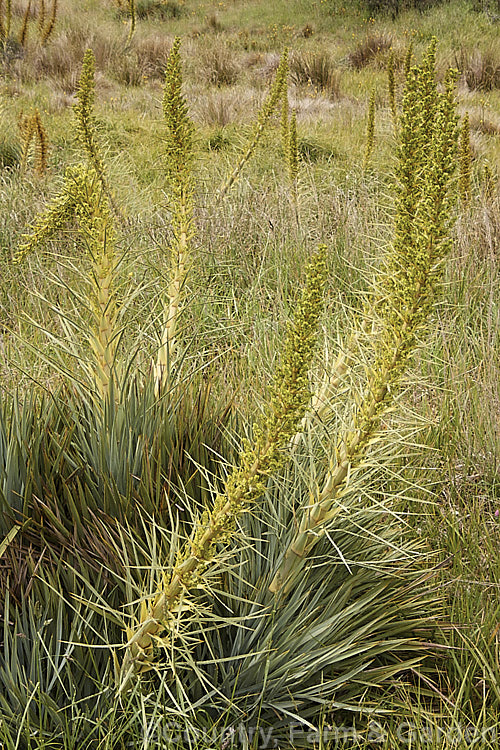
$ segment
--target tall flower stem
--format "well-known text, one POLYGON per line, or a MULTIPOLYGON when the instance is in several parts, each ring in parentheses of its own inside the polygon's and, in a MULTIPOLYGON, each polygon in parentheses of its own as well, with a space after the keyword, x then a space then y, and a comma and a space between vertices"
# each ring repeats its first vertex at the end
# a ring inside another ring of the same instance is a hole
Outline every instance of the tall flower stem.
POLYGON ((122 665, 115 662, 120 690, 126 690, 139 674, 154 668, 154 646, 162 642, 167 646, 172 642, 171 624, 183 595, 201 583, 204 568, 217 556, 216 544, 229 542, 239 516, 264 493, 268 478, 279 470, 286 458, 286 450, 304 415, 311 396, 308 375, 315 348, 319 317, 321 313, 326 275, 326 248, 322 245, 308 267, 305 287, 296 309, 293 322, 289 325, 281 361, 275 376, 269 406, 261 422, 254 426, 253 443, 248 442, 240 456, 239 465, 233 469, 226 482, 224 492, 216 496, 212 511, 197 524, 191 538, 179 553, 169 581, 162 584, 159 592, 149 604, 142 606, 136 628, 127 630, 128 641, 122 665))
POLYGON ((395 236, 378 283, 377 303, 378 331, 373 342, 372 364, 368 368, 362 397, 354 410, 351 422, 335 442, 323 486, 316 489, 303 511, 298 531, 288 548, 270 586, 270 590, 275 593, 288 591, 321 534, 326 521, 337 512, 335 503, 346 484, 347 477, 363 464, 371 444, 380 439, 379 428, 382 417, 389 408, 402 376, 416 347, 418 331, 426 328, 442 266, 451 244, 449 229, 451 201, 450 186, 455 169, 457 146, 457 122, 454 97, 454 75, 450 72, 445 80, 445 92, 438 92, 435 80, 435 43, 431 43, 422 65, 409 72, 402 108, 398 175, 399 179, 395 236))

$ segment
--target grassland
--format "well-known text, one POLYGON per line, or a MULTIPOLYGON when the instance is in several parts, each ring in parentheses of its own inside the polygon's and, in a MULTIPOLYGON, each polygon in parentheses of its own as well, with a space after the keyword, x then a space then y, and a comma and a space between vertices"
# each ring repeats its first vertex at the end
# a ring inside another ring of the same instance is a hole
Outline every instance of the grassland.
MULTIPOLYGON (((500 719, 500 28, 494 5, 457 0, 370 18, 362 4, 343 4, 338 0, 137 2, 135 35, 129 38, 130 14, 111 2, 60 0, 53 32, 45 45, 38 38, 34 13, 22 47, 18 42, 24 8, 14 2, 11 34, 16 43, 2 45, 0 158, 0 377, 7 412, 17 396, 26 405, 32 392, 54 394, 66 383, 69 370, 78 389, 84 362, 91 357, 83 342, 75 349, 71 340, 84 341, 88 315, 82 300, 90 274, 70 232, 17 267, 10 262, 31 220, 60 187, 65 168, 79 159, 72 106, 82 60, 88 46, 95 50, 97 132, 104 149, 110 184, 126 221, 120 226, 119 300, 124 301, 123 352, 134 352, 133 367, 145 374, 161 340, 161 291, 169 279, 165 248, 171 236, 163 154, 165 132, 161 109, 164 69, 174 37, 181 35, 185 94, 194 125, 195 258, 187 282, 188 313, 182 318, 183 373, 196 374, 215 398, 214 421, 231 413, 223 440, 197 429, 186 402, 183 418, 190 425, 180 449, 202 464, 205 440, 231 460, 235 446, 263 408, 288 319, 290 319, 301 288, 304 266, 319 242, 328 243, 328 279, 321 354, 313 365, 317 381, 345 342, 368 295, 384 249, 392 241, 397 137, 393 125, 387 88, 387 61, 394 54, 398 102, 404 82, 403 63, 410 42, 419 61, 433 36, 438 37, 438 79, 449 65, 459 68, 458 113, 468 112, 471 124, 472 173, 470 201, 456 204, 452 252, 428 328, 386 425, 389 450, 376 461, 366 494, 372 491, 398 513, 407 534, 429 556, 435 569, 431 590, 439 598, 426 659, 360 700, 360 716, 324 706, 323 727, 345 727, 336 740, 333 731, 307 739, 292 734, 290 744, 394 748, 496 747, 500 719), (284 166, 278 116, 232 190, 222 201, 217 192, 243 149, 284 47, 290 48, 290 105, 297 113, 299 147, 298 211, 295 206, 284 166), (34 152, 22 170, 22 137, 17 123, 20 117, 38 108, 49 141, 49 168, 41 177, 34 171, 34 152), (369 94, 375 93, 375 150, 363 169, 369 94)), ((30 701, 21 702, 18 728, 0 701, 0 739, 6 748, 78 747, 72 744, 71 719, 61 719, 59 734, 46 734, 27 720, 30 701)), ((14 600, 26 581, 43 603, 43 587, 37 581, 37 551, 31 559, 23 546, 0 547, 1 582, 14 600)), ((126 708, 111 731, 87 747, 157 747, 151 739, 128 735, 126 708)), ((3 675, 8 672, 9 631, 25 627, 5 612, 3 675)), ((122 547, 144 565, 140 534, 122 547)), ((113 566, 112 543, 101 529, 96 534, 113 566)), ((130 726, 137 726, 140 701, 130 708, 130 726)), ((203 478, 209 486, 218 469, 211 464, 203 478)), ((204 425, 203 397, 197 403, 197 420, 204 425)), ((151 535, 150 566, 159 565, 151 535)), ((169 545, 159 532, 158 549, 169 545)))

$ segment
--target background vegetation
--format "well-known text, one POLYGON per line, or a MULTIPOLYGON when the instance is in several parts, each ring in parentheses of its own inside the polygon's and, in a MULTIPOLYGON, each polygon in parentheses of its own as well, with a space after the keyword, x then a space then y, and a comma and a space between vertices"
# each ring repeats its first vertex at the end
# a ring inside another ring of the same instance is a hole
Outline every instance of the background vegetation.
MULTIPOLYGON (((21 498, 34 498, 26 528, 2 520, 0 570, 5 599, 2 655, 0 659, 0 740, 8 747, 154 747, 161 702, 170 700, 172 685, 153 683, 153 704, 137 691, 113 703, 108 653, 85 642, 93 628, 102 635, 101 645, 122 641, 124 596, 129 604, 145 595, 141 571, 150 570, 149 593, 153 593, 176 534, 181 535, 199 506, 217 490, 268 393, 286 327, 298 300, 305 266, 318 242, 328 243, 328 278, 321 344, 332 360, 347 341, 372 286, 374 272, 393 233, 396 144, 387 69, 393 65, 396 97, 400 102, 408 46, 419 61, 433 36, 438 38, 437 70, 440 81, 449 65, 458 69, 458 111, 469 119, 470 172, 454 214, 453 246, 432 320, 386 428, 388 448, 374 458, 363 484, 363 496, 396 513, 419 571, 427 554, 436 568, 430 591, 439 595, 432 628, 420 631, 421 640, 432 644, 428 660, 408 664, 396 680, 388 671, 351 680, 344 695, 361 708, 358 714, 324 704, 323 724, 356 726, 360 746, 399 747, 401 721, 420 729, 408 741, 415 747, 452 747, 458 735, 463 748, 485 731, 476 746, 494 747, 499 708, 500 572, 499 540, 500 378, 500 190, 500 11, 495 2, 342 3, 336 0, 274 2, 141 0, 135 4, 135 31, 128 3, 61 0, 53 5, 15 3, 2 5, 0 144, 1 181, 0 372, 3 405, 0 432, 3 506, 26 512, 21 498), (92 348, 85 343, 90 312, 85 303, 91 271, 73 232, 65 233, 17 267, 11 262, 32 219, 61 187, 65 168, 79 160, 72 107, 85 49, 92 47, 96 60, 96 125, 112 193, 121 214, 116 296, 128 322, 119 345, 136 354, 134 368, 146 374, 160 347, 163 317, 162 293, 170 277, 165 248, 172 240, 162 104, 165 65, 175 36, 181 35, 185 95, 194 125, 193 160, 194 259, 186 287, 188 314, 181 319, 182 367, 160 410, 151 410, 156 394, 129 387, 126 410, 97 415, 84 380, 92 348), (296 200, 283 159, 279 112, 232 190, 220 201, 218 191, 242 153, 285 46, 290 48, 290 105, 296 112, 299 161, 296 200), (172 497, 180 508, 176 526, 156 525, 155 514, 171 514, 172 497), (67 387, 67 371, 74 373, 66 408, 52 395, 67 387), (369 102, 374 106, 373 148, 366 150, 369 102), (100 694, 95 716, 82 698, 100 694), (82 599, 71 599, 73 619, 62 602, 78 589, 82 599), (76 433, 81 452, 76 456, 66 447, 76 433), (373 710, 381 733, 367 735, 373 710), (152 443, 147 466, 140 447, 152 443), (84 678, 71 671, 74 663, 83 664, 84 678), (137 499, 145 513, 136 525, 137 499)), ((300 485, 300 463, 294 463, 266 495, 264 515, 270 519, 279 499, 300 485)), ((239 565, 251 563, 258 586, 260 550, 250 552, 244 535, 260 538, 262 520, 251 515, 238 538, 239 565)), ((200 708, 176 712, 207 731, 221 720, 223 701, 215 715, 194 688, 188 699, 200 708)), ((268 677, 281 702, 280 662, 265 658, 241 689, 244 696, 268 677)), ((215 680, 210 639, 199 646, 198 684, 215 680)), ((375 521, 356 506, 341 529, 348 536, 375 521)), ((247 597, 232 561, 223 570, 235 597, 247 597)), ((228 667, 220 666, 222 692, 235 683, 228 667)), ((209 633, 215 613, 202 611, 198 620, 209 633)), ((327 361, 319 355, 312 369, 319 382, 327 361)), ((188 681, 192 672, 181 659, 178 682, 188 681)), ((316 585, 329 556, 320 549, 316 585)), ((279 623, 285 639, 306 637, 279 623)), ((317 455, 323 441, 318 436, 305 454, 317 455)), ((349 551, 358 563, 366 552, 362 544, 349 551)), ((215 572, 208 586, 219 597, 220 583, 215 572)), ((390 597, 383 600, 386 613, 400 603, 390 597)), ((293 617, 302 617, 299 586, 293 617)), ((286 519, 273 517, 276 538, 286 519)), ((410 621, 429 612, 404 611, 410 621)), ((371 548, 373 566, 382 553, 382 548, 371 548)), ((255 719, 261 703, 244 708, 255 719)), ((270 633, 259 633, 261 652, 270 633)), ((311 702, 318 685, 306 685, 311 702)), ((235 635, 228 622, 224 643, 235 635)), ((339 406, 333 420, 347 419, 339 406)), ((361 359, 351 381, 364 371, 361 359)))

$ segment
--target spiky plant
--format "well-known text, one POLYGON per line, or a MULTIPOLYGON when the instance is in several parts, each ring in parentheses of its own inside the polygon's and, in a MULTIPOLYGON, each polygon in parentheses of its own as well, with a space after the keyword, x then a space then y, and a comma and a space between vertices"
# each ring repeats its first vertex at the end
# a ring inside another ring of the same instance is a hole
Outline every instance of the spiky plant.
MULTIPOLYGON (((45 399, 33 395, 0 404, 0 584, 3 594, 0 611, 4 625, 0 631, 0 733, 10 731, 21 741, 29 741, 34 726, 54 743, 72 737, 79 748, 97 736, 118 742, 124 725, 139 735, 141 726, 134 705, 125 717, 110 686, 108 645, 120 642, 121 616, 100 624, 101 597, 107 601, 107 607, 118 610, 130 595, 127 567, 135 557, 138 572, 154 565, 154 540, 148 533, 148 519, 155 518, 162 528, 184 536, 193 516, 209 506, 212 489, 216 487, 221 456, 232 457, 231 447, 223 434, 232 418, 226 400, 209 399, 210 387, 197 377, 157 399, 153 387, 139 388, 137 382, 129 384, 120 401, 110 398, 102 409, 73 382, 72 387, 45 399), (37 671, 43 668, 43 676, 36 680, 37 671)), ((164 560, 167 551, 158 538, 158 555, 164 560)))
POLYGON ((115 214, 121 219, 121 216, 112 193, 106 173, 105 165, 98 142, 94 111, 95 85, 95 57, 93 51, 89 48, 85 52, 82 64, 82 68, 76 91, 76 102, 73 106, 75 117, 75 128, 77 137, 90 164, 100 181, 102 189, 108 200, 115 214))
POLYGON ((281 121, 281 140, 283 154, 286 160, 289 148, 289 104, 288 81, 288 77, 282 91, 281 121))
POLYGON ((22 115, 19 120, 19 129, 21 136, 22 145, 21 148, 21 157, 20 166, 21 172, 25 172, 26 170, 31 147, 36 134, 36 124, 33 116, 27 115, 22 115))
MULTIPOLYGON (((48 42, 54 30, 57 18, 58 4, 58 0, 52 0, 51 12, 48 20, 45 26, 40 26, 40 37, 42 45, 46 45, 48 42)), ((41 8, 39 17, 40 21, 44 15, 41 8)), ((43 11, 45 10, 43 7, 43 11)))
POLYGON ((167 650, 176 634, 170 632, 177 613, 182 610, 182 599, 186 591, 198 586, 204 569, 216 556, 217 545, 228 541, 234 532, 237 520, 247 507, 264 493, 268 477, 274 474, 284 462, 284 451, 305 413, 310 398, 308 374, 314 349, 319 317, 322 305, 326 271, 326 247, 323 246, 312 260, 307 272, 305 288, 297 307, 293 324, 289 325, 281 363, 277 371, 268 409, 260 424, 254 426, 252 443, 248 441, 237 465, 226 480, 224 491, 216 496, 212 510, 204 514, 195 525, 191 538, 178 553, 169 581, 160 581, 158 594, 149 602, 143 601, 136 628, 127 628, 128 641, 122 665, 117 662, 117 676, 121 691, 133 685, 137 676, 154 668, 155 645, 162 642, 167 650))
POLYGON ((21 28, 19 35, 19 42, 21 46, 25 46, 27 40, 28 28, 29 21, 31 9, 31 0, 28 0, 23 16, 21 28))
POLYGON ((5 8, 4 10, 3 0, 0 3, 0 37, 2 42, 6 43, 10 36, 11 31, 12 15, 12 4, 11 0, 5 0, 5 8))
POLYGON ((409 75, 412 66, 413 56, 413 41, 410 42, 407 48, 404 60, 404 67, 403 65, 405 77, 409 75))
MULTIPOLYGON (((153 381, 130 378, 121 392, 98 403, 72 378, 69 388, 45 401, 13 401, 11 415, 0 404, 0 548, 4 619, 0 659, 0 741, 15 749, 42 739, 56 746, 142 747, 162 739, 174 746, 176 730, 218 727, 239 733, 243 720, 243 742, 249 747, 251 726, 285 728, 293 721, 317 727, 323 711, 376 711, 374 694, 425 655, 432 598, 426 591, 427 570, 418 543, 411 542, 379 472, 398 448, 396 434, 386 447, 378 430, 421 332, 425 331, 442 260, 448 247, 449 186, 457 144, 451 77, 442 94, 436 90, 432 47, 422 65, 411 70, 404 96, 395 236, 380 278, 370 324, 376 334, 366 358, 366 378, 346 420, 333 409, 323 424, 305 418, 312 400, 308 376, 325 277, 324 248, 311 267, 265 413, 234 468, 220 434, 226 421, 206 406, 211 389, 202 381, 166 383, 159 400, 153 381), (120 695, 112 683, 110 652, 114 652, 120 695), (128 643, 115 652, 125 630, 128 643)), ((108 198, 95 168, 81 165, 69 171, 64 189, 21 248, 21 256, 76 221, 95 256, 107 252, 108 198)), ((176 140, 172 140, 170 186, 187 183, 176 140)), ((330 383, 343 376, 349 354, 340 358, 330 383)), ((95 289, 113 295, 106 272, 95 289)), ((107 331, 97 325, 95 336, 111 344, 107 331)), ((102 299, 96 296, 95 321, 103 314, 102 299)))
POLYGON ((21 134, 22 144, 20 168, 23 173, 26 170, 31 149, 34 141, 35 143, 34 171, 41 177, 47 171, 49 143, 48 145, 48 134, 42 122, 39 111, 37 107, 31 115, 20 116, 19 125, 19 129, 21 134))
POLYGON ((176 38, 169 55, 166 69, 163 102, 163 111, 167 129, 166 154, 166 168, 170 190, 170 206, 172 219, 173 239, 169 248, 170 274, 167 296, 164 305, 163 330, 156 363, 155 376, 160 390, 165 384, 173 361, 177 343, 176 336, 179 320, 184 302, 186 281, 189 268, 192 261, 193 209, 191 166, 193 157, 193 125, 188 115, 187 104, 182 92, 182 77, 180 53, 180 38, 176 38))
POLYGON ((273 82, 261 108, 257 116, 255 124, 246 149, 235 167, 224 183, 219 192, 218 197, 220 201, 227 193, 238 178, 244 166, 253 155, 279 102, 283 102, 283 93, 286 88, 289 69, 288 60, 288 50, 285 49, 280 60, 273 82))
POLYGON ((288 88, 288 75, 283 83, 282 92, 281 121, 281 137, 282 149, 290 181, 291 187, 292 198, 298 221, 298 199, 297 182, 299 165, 299 161, 297 137, 297 129, 296 112, 294 109, 290 118, 289 111, 288 88))
POLYGON ((130 25, 128 37, 127 41, 130 42, 135 32, 136 24, 136 13, 135 0, 128 0, 128 7, 130 18, 130 25))
POLYGON ((387 255, 382 275, 379 281, 378 333, 373 342, 373 361, 367 368, 367 375, 362 397, 355 406, 351 424, 336 438, 322 487, 317 487, 302 514, 298 532, 284 555, 283 560, 271 584, 271 591, 289 590, 298 572, 320 537, 323 523, 339 512, 338 498, 352 472, 361 470, 370 446, 379 439, 379 429, 382 418, 389 408, 394 394, 416 346, 418 334, 425 326, 431 310, 444 259, 451 245, 448 229, 451 203, 450 184, 454 173, 457 148, 457 119, 455 111, 454 88, 455 75, 450 71, 446 77, 444 93, 438 91, 435 79, 435 41, 428 49, 422 65, 412 69, 408 77, 402 105, 398 176, 400 183, 397 198, 397 211, 394 242, 387 255))
POLYGON ((94 381, 102 395, 109 394, 111 388, 119 386, 116 380, 116 354, 120 333, 117 327, 117 305, 114 279, 118 262, 115 249, 115 232, 106 197, 102 190, 101 181, 93 169, 80 165, 67 169, 63 191, 34 222, 30 233, 25 235, 13 261, 19 264, 38 247, 55 237, 71 220, 76 220, 92 264, 91 289, 88 301, 93 323, 90 329, 89 342, 95 358, 94 381))
POLYGON ((38 17, 38 26, 37 24, 39 34, 42 35, 45 24, 46 11, 45 0, 39 0, 38 17))

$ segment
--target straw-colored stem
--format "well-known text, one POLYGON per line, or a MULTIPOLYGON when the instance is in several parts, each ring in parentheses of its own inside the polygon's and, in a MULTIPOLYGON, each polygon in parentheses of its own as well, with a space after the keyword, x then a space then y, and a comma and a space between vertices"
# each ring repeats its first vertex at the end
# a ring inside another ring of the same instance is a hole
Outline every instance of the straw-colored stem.
MULTIPOLYGON (((288 51, 285 49, 278 67, 275 78, 262 107, 257 117, 257 121, 255 126, 247 148, 235 167, 220 190, 217 199, 218 201, 222 200, 238 178, 244 166, 254 153, 261 138, 278 103, 282 100, 282 118, 283 116, 283 103, 284 89, 286 91, 288 70, 288 51)), ((283 130, 283 120, 282 122, 282 132, 283 130)))
POLYGON ((111 380, 114 376, 117 343, 116 322, 116 301, 114 289, 114 280, 115 262, 113 242, 109 232, 109 228, 106 219, 101 224, 98 241, 100 248, 100 252, 95 259, 93 275, 94 285, 94 305, 95 329, 90 335, 90 344, 96 358, 96 381, 97 387, 102 396, 109 395, 111 380))
POLYGON ((175 353, 176 345, 176 332, 183 305, 184 289, 187 273, 187 265, 190 254, 190 248, 192 217, 191 201, 186 190, 182 189, 176 209, 176 218, 177 228, 175 241, 171 249, 171 276, 168 289, 168 297, 164 315, 164 327, 160 347, 158 351, 156 374, 159 386, 164 381, 175 353))

